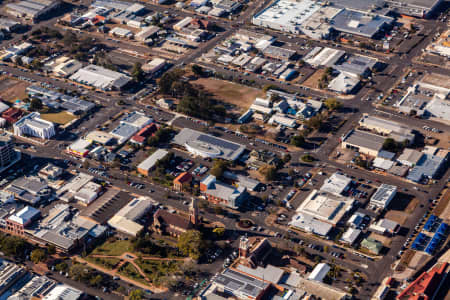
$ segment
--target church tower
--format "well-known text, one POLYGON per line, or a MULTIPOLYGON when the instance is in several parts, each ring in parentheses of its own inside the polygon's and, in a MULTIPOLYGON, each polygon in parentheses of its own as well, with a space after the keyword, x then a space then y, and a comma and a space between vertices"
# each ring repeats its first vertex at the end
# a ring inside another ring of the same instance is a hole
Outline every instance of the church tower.
POLYGON ((197 199, 194 197, 193 196, 191 204, 189 208, 189 220, 191 224, 195 227, 199 224, 199 216, 197 199))

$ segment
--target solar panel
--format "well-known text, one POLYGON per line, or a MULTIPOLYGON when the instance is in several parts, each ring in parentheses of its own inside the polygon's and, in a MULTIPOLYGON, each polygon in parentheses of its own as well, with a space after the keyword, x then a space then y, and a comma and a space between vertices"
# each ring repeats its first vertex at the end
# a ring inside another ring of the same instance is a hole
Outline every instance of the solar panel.
POLYGON ((201 134, 198 138, 198 140, 216 146, 234 151, 238 150, 240 146, 236 144, 220 139, 218 139, 212 136, 201 134))

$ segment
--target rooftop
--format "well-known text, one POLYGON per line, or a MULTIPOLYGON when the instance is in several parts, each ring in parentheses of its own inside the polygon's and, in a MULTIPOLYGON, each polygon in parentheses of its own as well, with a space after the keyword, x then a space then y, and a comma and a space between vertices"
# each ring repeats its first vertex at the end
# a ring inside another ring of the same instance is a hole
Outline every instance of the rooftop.
POLYGON ((372 38, 385 24, 389 24, 393 22, 393 18, 372 14, 367 13, 355 10, 348 9, 344 9, 337 13, 331 21, 332 27, 337 30, 344 32, 363 36, 372 38))
POLYGON ((378 151, 382 150, 385 138, 379 135, 374 134, 358 130, 352 130, 347 134, 343 137, 342 141, 349 144, 354 146, 366 148, 371 150, 378 151))
POLYGON ((44 300, 76 300, 80 299, 83 294, 83 292, 68 285, 62 284, 60 284, 52 289, 43 299, 44 300))
POLYGON ((393 185, 383 184, 380 185, 380 186, 372 196, 371 199, 371 201, 375 201, 384 203, 385 202, 389 201, 394 193, 395 195, 397 191, 397 187, 393 185))
POLYGON ((163 149, 158 149, 146 159, 140 163, 137 167, 138 169, 142 169, 143 170, 148 171, 154 167, 157 162, 165 157, 169 152, 163 149))
POLYGON ((375 58, 371 58, 366 56, 355 55, 351 55, 346 59, 339 62, 334 66, 338 71, 345 72, 356 75, 356 76, 363 75, 369 70, 373 68, 376 65, 377 61, 375 58))
POLYGON ((220 158, 233 161, 239 157, 245 149, 244 146, 230 141, 207 134, 187 128, 183 128, 173 139, 174 143, 187 148, 191 152, 200 156, 205 157, 220 158))
POLYGON ((310 215, 320 220, 328 222, 332 224, 337 224, 348 210, 350 210, 354 202, 354 199, 318 191, 317 190, 313 190, 297 209, 296 212, 310 215))
POLYGON ((329 178, 325 180, 321 188, 320 189, 321 192, 326 192, 337 195, 341 195, 348 187, 352 181, 352 179, 346 175, 337 173, 333 173, 329 178))
POLYGON ((131 77, 125 75, 121 73, 110 70, 99 66, 93 65, 89 65, 79 70, 69 78, 78 82, 94 86, 101 89, 121 88, 125 85, 130 81, 131 81, 131 77))
POLYGON ((213 282, 222 286, 229 291, 233 291, 233 294, 242 294, 248 297, 253 298, 257 298, 269 285, 269 283, 259 279, 248 276, 240 272, 235 271, 230 269, 225 269, 222 273, 213 278, 213 282))

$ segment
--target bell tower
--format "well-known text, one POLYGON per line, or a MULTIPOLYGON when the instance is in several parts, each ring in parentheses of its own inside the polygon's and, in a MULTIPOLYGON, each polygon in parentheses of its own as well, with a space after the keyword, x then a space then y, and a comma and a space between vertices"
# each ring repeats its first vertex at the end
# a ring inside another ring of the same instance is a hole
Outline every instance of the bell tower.
POLYGON ((189 220, 191 224, 195 227, 199 224, 199 216, 197 199, 194 197, 193 196, 189 209, 189 220))

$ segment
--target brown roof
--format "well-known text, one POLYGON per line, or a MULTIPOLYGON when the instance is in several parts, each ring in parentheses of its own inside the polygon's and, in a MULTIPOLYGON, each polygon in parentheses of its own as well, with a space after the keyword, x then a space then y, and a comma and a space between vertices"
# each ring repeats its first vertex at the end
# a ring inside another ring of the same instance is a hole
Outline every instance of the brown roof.
POLYGON ((186 182, 189 182, 191 180, 192 176, 190 173, 186 172, 182 172, 179 176, 174 179, 174 182, 182 184, 186 182))
POLYGON ((154 219, 158 219, 158 221, 162 224, 173 225, 171 226, 177 227, 181 229, 187 230, 191 228, 191 224, 189 220, 180 216, 181 215, 174 214, 162 209, 158 209, 155 213, 154 215, 154 219))

